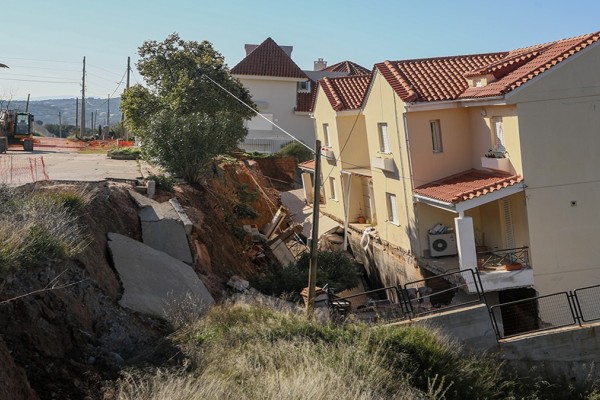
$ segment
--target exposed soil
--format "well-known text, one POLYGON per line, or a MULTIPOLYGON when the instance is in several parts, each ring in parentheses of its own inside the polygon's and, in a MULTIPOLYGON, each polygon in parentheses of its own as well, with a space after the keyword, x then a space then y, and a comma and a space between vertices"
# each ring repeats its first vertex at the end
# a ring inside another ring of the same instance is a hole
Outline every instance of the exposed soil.
MULTIPOLYGON (((141 233, 137 207, 127 191, 132 187, 126 183, 105 182, 76 185, 86 187, 92 199, 81 222, 87 229, 91 244, 74 260, 58 262, 50 260, 41 267, 12 271, 0 281, 0 399, 101 399, 106 383, 116 379, 120 370, 130 365, 148 364, 159 365, 178 354, 166 338, 171 329, 167 322, 130 311, 119 306, 117 302, 122 293, 122 286, 108 256, 106 233, 116 232, 141 241, 141 233), (51 281, 56 283, 54 289, 46 287, 51 281)), ((170 193, 159 191, 155 199, 164 201, 176 196, 193 222, 191 247, 195 257, 195 270, 217 300, 228 294, 226 283, 233 274, 248 277, 258 270, 247 252, 253 245, 242 229, 243 224, 254 224, 261 227, 270 220, 280 204, 279 194, 257 169, 248 168, 244 162, 219 164, 219 174, 199 186, 179 185, 170 193), (258 214, 257 218, 241 218, 235 207, 242 202, 258 214)), ((45 182, 43 188, 58 191, 64 183, 45 182)))

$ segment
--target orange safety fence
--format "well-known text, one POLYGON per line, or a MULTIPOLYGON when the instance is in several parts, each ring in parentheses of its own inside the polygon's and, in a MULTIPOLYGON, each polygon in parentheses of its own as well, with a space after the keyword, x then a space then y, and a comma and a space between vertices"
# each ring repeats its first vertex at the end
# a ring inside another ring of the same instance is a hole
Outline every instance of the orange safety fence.
POLYGON ((119 139, 114 139, 116 140, 94 140, 89 142, 89 146, 92 147, 108 147, 106 148, 115 147, 130 147, 134 146, 135 142, 133 141, 127 141, 119 139))
POLYGON ((76 139, 52 138, 38 137, 33 138, 34 143, 34 147, 48 147, 69 148, 73 148, 79 149, 87 147, 86 142, 76 139))
POLYGON ((6 155, 0 155, 0 184, 8 185, 12 186, 19 185, 41 181, 48 180, 49 178, 43 156, 29 157, 6 155))

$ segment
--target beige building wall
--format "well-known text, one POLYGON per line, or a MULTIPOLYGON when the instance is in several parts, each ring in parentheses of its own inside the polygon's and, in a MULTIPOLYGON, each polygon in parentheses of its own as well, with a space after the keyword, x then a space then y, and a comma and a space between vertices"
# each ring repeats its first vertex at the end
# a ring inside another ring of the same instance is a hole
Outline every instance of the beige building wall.
POLYGON ((326 203, 322 207, 323 211, 334 216, 340 220, 345 220, 345 199, 348 179, 352 179, 350 187, 349 222, 356 222, 357 217, 366 209, 363 197, 360 177, 354 176, 350 178, 348 174, 342 173, 342 169, 353 168, 364 168, 369 169, 369 161, 364 116, 358 110, 337 112, 331 106, 323 90, 319 87, 313 114, 317 139, 322 141, 322 146, 326 145, 324 124, 328 124, 330 140, 329 148, 333 151, 334 160, 321 159, 321 165, 322 175, 325 180, 324 189, 326 196, 326 203), (331 177, 335 179, 334 183, 336 195, 334 200, 331 177))
POLYGON ((394 160, 395 172, 385 172, 376 168, 372 168, 372 174, 374 194, 374 202, 376 210, 376 225, 379 236, 384 240, 409 252, 414 252, 413 245, 418 245, 416 238, 414 209, 412 201, 412 190, 410 178, 410 169, 406 150, 403 120, 404 104, 398 97, 380 73, 376 71, 364 107, 365 121, 370 159, 374 157, 390 158, 394 160), (380 122, 387 124, 391 153, 385 154, 380 151, 379 128, 380 122), (398 222, 390 221, 390 207, 388 194, 395 196, 398 222))
POLYGON ((596 43, 508 96, 507 100, 517 105, 525 181, 532 256, 534 263, 535 288, 542 294, 600 284, 600 251, 598 229, 600 222, 600 158, 597 154, 600 148, 600 75, 597 70, 600 65, 600 47, 596 43))
MULTIPOLYGON (((274 122, 312 148, 314 147, 315 135, 313 122, 308 114, 299 115, 295 113, 297 89, 297 85, 298 79, 290 79, 280 78, 266 79, 263 77, 257 78, 246 76, 237 76, 245 87, 250 91, 253 100, 258 106, 259 112, 266 114, 272 114, 274 122)), ((287 136, 285 133, 273 126, 268 129, 262 130, 249 130, 248 138, 264 138, 276 136, 287 136)))

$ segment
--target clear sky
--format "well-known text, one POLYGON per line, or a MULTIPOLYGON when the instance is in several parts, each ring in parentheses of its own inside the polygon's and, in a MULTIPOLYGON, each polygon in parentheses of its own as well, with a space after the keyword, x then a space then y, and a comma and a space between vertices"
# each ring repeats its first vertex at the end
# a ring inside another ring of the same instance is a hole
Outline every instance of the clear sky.
POLYGON ((303 69, 312 69, 313 61, 322 57, 331 64, 348 59, 369 68, 380 61, 502 51, 579 35, 600 30, 600 1, 596 0, 519 0, 488 1, 454 0, 417 0, 412 2, 400 0, 345 1, 309 0, 291 2, 283 0, 169 0, 133 0, 73 1, 24 0, 3 6, 1 29, 0 63, 8 64, 10 69, 0 69, 0 99, 25 99, 29 93, 33 99, 60 97, 72 98, 81 96, 82 58, 87 57, 87 96, 96 97, 118 96, 123 91, 127 57, 131 56, 133 69, 132 84, 143 81, 135 68, 138 47, 146 40, 160 41, 175 31, 185 40, 210 41, 232 67, 244 57, 244 43, 258 44, 271 36, 279 45, 293 45, 292 59, 303 69))

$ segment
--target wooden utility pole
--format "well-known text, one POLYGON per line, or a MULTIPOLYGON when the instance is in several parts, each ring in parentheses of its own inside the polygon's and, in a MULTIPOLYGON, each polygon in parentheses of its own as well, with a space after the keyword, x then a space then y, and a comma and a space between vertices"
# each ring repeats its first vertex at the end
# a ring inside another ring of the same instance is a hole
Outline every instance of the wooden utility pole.
POLYGON ((307 317, 312 318, 314 310, 315 297, 316 293, 317 259, 318 241, 319 212, 320 200, 320 161, 321 157, 320 153, 321 145, 321 140, 316 140, 315 145, 315 167, 314 174, 313 207, 312 228, 310 248, 310 254, 309 275, 308 286, 307 317))
POLYGON ((85 115, 85 105, 86 101, 85 96, 85 90, 86 60, 84 55, 83 60, 83 67, 82 88, 82 94, 81 115, 81 130, 80 134, 82 139, 85 135, 86 126, 85 115))
MULTIPOLYGON (((126 90, 129 89, 130 85, 130 57, 128 57, 127 59, 127 63, 126 84, 126 90)), ((125 140, 128 141, 129 139, 129 132, 124 123, 124 114, 122 114, 121 125, 122 125, 122 129, 125 135, 125 140)))
POLYGON ((59 118, 59 138, 62 138, 62 125, 61 112, 60 110, 58 114, 59 118))
POLYGON ((107 103, 107 112, 106 123, 107 129, 109 129, 110 123, 110 94, 108 94, 107 103))
POLYGON ((75 127, 75 133, 74 131, 75 137, 78 137, 79 123, 79 100, 80 99, 76 98, 76 104, 75 127))

